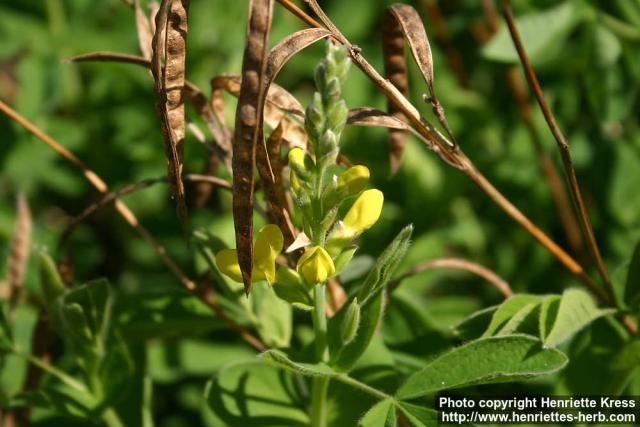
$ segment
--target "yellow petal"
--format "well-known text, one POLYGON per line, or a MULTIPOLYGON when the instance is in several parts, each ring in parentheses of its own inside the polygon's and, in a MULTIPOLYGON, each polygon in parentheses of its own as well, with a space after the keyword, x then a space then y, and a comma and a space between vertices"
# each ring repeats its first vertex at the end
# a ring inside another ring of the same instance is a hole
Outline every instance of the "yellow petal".
POLYGON ((299 260, 296 268, 299 274, 310 284, 316 284, 323 283, 328 278, 335 274, 335 266, 330 256, 322 247, 316 246, 306 252, 299 260))
POLYGON ((275 265, 275 260, 282 250, 284 242, 283 236, 278 226, 270 224, 259 230, 257 238, 254 247, 254 261, 253 280, 266 280, 270 285, 274 281, 276 272, 275 265))
POLYGON ((357 235, 368 229, 376 223, 380 216, 384 199, 383 193, 376 189, 372 189, 366 191, 361 194, 346 215, 343 221, 344 227, 347 234, 357 235))
POLYGON ((338 187, 346 187, 348 195, 352 196, 357 194, 365 188, 369 180, 370 174, 369 170, 366 166, 358 165, 348 169, 339 176, 338 181, 338 187))
POLYGON ((304 168, 305 150, 299 147, 295 147, 289 151, 288 157, 289 161, 289 165, 293 167, 304 168))
POLYGON ((292 170, 291 169, 290 176, 290 181, 291 187, 296 193, 300 191, 300 184, 298 179, 294 171, 292 170))
POLYGON ((216 254, 216 264, 218 268, 221 272, 235 281, 242 282, 242 276, 240 268, 238 261, 237 251, 234 249, 224 249, 216 254))

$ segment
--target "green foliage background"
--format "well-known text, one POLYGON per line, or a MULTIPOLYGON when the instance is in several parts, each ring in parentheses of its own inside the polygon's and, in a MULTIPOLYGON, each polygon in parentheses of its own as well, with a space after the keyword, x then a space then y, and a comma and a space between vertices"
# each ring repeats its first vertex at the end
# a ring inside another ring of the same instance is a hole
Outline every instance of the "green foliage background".
MULTIPOLYGON (((165 173, 160 127, 154 108, 153 82, 146 69, 124 64, 67 64, 64 58, 97 50, 138 53, 133 11, 117 0, 3 0, 0 6, 0 98, 69 148, 99 174, 113 189, 165 173)), ((640 130, 638 126, 640 62, 640 3, 635 0, 593 1, 528 1, 514 2, 516 17, 537 13, 537 18, 519 20, 523 37, 558 122, 570 141, 577 171, 604 257, 617 290, 621 291, 631 253, 640 236, 640 130)), ((358 263, 364 270, 404 224, 415 224, 414 241, 401 271, 421 261, 444 256, 461 256, 485 265, 507 280, 517 293, 556 293, 578 284, 550 255, 512 222, 460 173, 444 164, 413 138, 408 143, 404 164, 395 177, 389 174, 385 129, 347 128, 343 135, 343 152, 353 161, 371 168, 373 185, 386 193, 382 220, 362 239, 358 263)), ((119 310, 136 320, 125 333, 145 339, 133 352, 136 360, 148 360, 148 373, 155 383, 155 408, 159 426, 200 425, 200 395, 205 382, 220 365, 253 354, 203 308, 182 294, 178 284, 148 247, 109 206, 91 217, 73 235, 74 264, 79 281, 105 276, 121 290, 119 310)), ((472 29, 485 22, 481 2, 468 0, 439 2, 468 79, 468 87, 462 87, 452 72, 423 8, 427 1, 413 2, 424 18, 434 54, 436 87, 456 136, 465 151, 505 195, 564 246, 566 242, 530 137, 505 80, 505 69, 518 63, 503 21, 495 38, 483 48, 474 37, 472 29)), ((16 192, 25 192, 34 216, 34 242, 53 248, 65 224, 98 196, 74 167, 4 117, 0 117, 0 259, 6 256, 14 222, 16 192)), ((387 345, 411 358, 426 360, 451 344, 449 327, 474 311, 501 302, 500 294, 480 280, 463 273, 439 269, 405 281, 392 299, 385 322, 387 345)), ((187 77, 202 88, 209 88, 209 78, 224 72, 239 72, 245 33, 246 1, 191 0, 187 77)), ((193 277, 204 271, 204 262, 184 243, 167 186, 158 185, 125 198, 141 221, 193 277)), ((342 32, 363 49, 363 53, 378 70, 382 70, 380 29, 383 7, 392 3, 384 0, 321 1, 342 32)), ((323 53, 321 43, 304 51, 288 63, 277 81, 307 104, 313 91, 312 71, 323 53)), ((219 191, 204 209, 191 209, 192 226, 204 227, 234 247, 230 195, 219 191)), ((344 89, 347 105, 385 108, 385 99, 362 73, 354 68, 344 89)), ((546 381, 563 383, 564 390, 588 392, 580 382, 581 374, 599 375, 586 358, 567 369, 563 377, 546 381)), ((207 150, 188 134, 185 146, 185 171, 199 173, 204 169, 207 150)), ((298 20, 276 4, 272 43, 303 26, 298 20)), ((24 363, 9 359, 16 369, 5 369, 0 385, 4 395, 14 392, 24 372, 24 363)), ((534 103, 534 122, 543 143, 559 165, 554 141, 534 103)), ((411 68, 411 97, 426 116, 430 108, 419 100, 425 88, 416 68, 411 68)), ((35 314, 26 308, 20 313, 19 336, 27 344, 35 314)), ((608 328, 604 319, 576 340, 580 345, 608 328)), ((30 267, 26 288, 38 290, 37 270, 30 267)), ((494 390, 513 391, 523 386, 506 385, 494 390)), ((229 119, 233 115, 234 100, 227 98, 229 119)), ((131 389, 142 390, 141 375, 131 389)))

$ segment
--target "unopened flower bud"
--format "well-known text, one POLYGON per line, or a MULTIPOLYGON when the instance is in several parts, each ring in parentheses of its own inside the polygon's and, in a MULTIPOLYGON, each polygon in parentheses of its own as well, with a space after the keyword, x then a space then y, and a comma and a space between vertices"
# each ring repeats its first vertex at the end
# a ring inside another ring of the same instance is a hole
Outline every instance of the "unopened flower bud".
POLYGON ((335 271, 335 267, 333 261, 325 249, 319 246, 316 246, 307 251, 299 260, 297 264, 297 272, 310 284, 318 284, 322 283, 330 277, 334 275, 335 271))
POLYGON ((360 306, 358 303, 357 298, 355 298, 351 303, 347 309, 346 313, 341 325, 341 336, 343 344, 347 344, 353 340, 357 334, 359 326, 360 320, 360 306))

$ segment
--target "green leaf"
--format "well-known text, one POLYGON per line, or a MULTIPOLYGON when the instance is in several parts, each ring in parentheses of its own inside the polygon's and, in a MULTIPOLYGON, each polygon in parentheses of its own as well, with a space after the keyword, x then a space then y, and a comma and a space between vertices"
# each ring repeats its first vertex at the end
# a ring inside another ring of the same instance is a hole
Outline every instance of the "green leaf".
POLYGON ((107 280, 98 280, 69 289, 55 301, 55 311, 54 324, 60 336, 67 341, 73 351, 80 355, 88 357, 100 357, 104 355, 106 347, 111 331, 114 302, 114 294, 107 280))
MULTIPOLYGON (((148 292, 125 295, 118 300, 118 311, 117 322, 127 340, 135 340, 176 336, 198 335, 212 331, 227 328, 226 324, 214 316, 210 308, 197 298, 181 290, 177 291, 166 290, 161 293, 155 292, 148 292)), ((242 322, 242 318, 234 317, 234 320, 242 322)))
POLYGON ((640 156, 637 150, 629 144, 615 144, 615 159, 611 167, 611 176, 607 193, 609 198, 609 207, 615 218, 621 222, 623 226, 629 227, 636 224, 640 207, 640 192, 638 191, 637 184, 640 180, 640 156))
POLYGON ((54 262, 45 249, 43 249, 36 251, 37 255, 39 269, 41 290, 47 310, 51 310, 51 304, 53 304, 57 298, 65 293, 66 288, 59 274, 54 262))
POLYGON ((4 352, 10 351, 13 347, 13 339, 12 332, 7 319, 5 312, 5 305, 3 301, 0 301, 0 355, 4 352))
POLYGON ((387 247, 378 258, 362 285, 358 295, 358 299, 363 307, 367 302, 367 300, 376 297, 377 293, 382 291, 389 281, 408 250, 413 229, 413 225, 409 225, 401 230, 391 243, 387 247))
POLYGON ((280 265, 278 268, 273 289, 279 298, 292 304, 299 304, 308 305, 312 304, 311 298, 305 286, 304 281, 296 271, 285 266, 280 265))
POLYGON ((452 327, 452 333, 464 341, 466 341, 480 337, 484 331, 488 328, 492 318, 499 306, 491 306, 475 312, 468 316, 460 322, 452 327))
POLYGON ((587 291, 580 289, 568 289, 563 294, 559 306, 557 315, 554 324, 544 342, 545 347, 555 347, 563 342, 585 327, 594 320, 602 316, 616 312, 612 309, 599 309, 592 297, 587 291))
POLYGON ((407 402, 398 402, 398 406, 403 413, 412 424, 414 427, 430 427, 439 425, 438 412, 432 409, 418 406, 407 402))
POLYGON ((543 342, 550 331, 557 316, 558 311, 560 303, 562 297, 558 295, 552 295, 545 298, 540 305, 539 330, 539 336, 543 342))
POLYGON ((131 383, 131 378, 135 371, 135 367, 127 346, 123 339, 117 333, 109 341, 106 353, 100 361, 98 376, 101 387, 101 395, 103 403, 115 401, 120 397, 131 383))
MULTIPOLYGON (((524 46, 531 60, 535 64, 548 59, 552 50, 556 53, 560 50, 568 34, 581 19, 582 15, 579 11, 575 1, 566 1, 556 6, 540 12, 532 13, 521 16, 516 19, 516 24, 524 46)), ((503 25, 496 34, 483 49, 483 54, 486 58, 502 62, 515 63, 519 61, 517 53, 514 46, 507 25, 503 25)))
POLYGON ((272 288, 265 283, 261 283, 255 285, 251 296, 255 314, 257 318, 257 330, 260 336, 266 345, 270 347, 288 347, 292 336, 292 310, 291 305, 278 297, 272 288))
POLYGON ((314 364, 293 362, 284 352, 277 350, 267 350, 260 355, 260 356, 265 363, 281 368, 300 375, 314 377, 334 377, 338 374, 325 364, 319 363, 314 364))
POLYGON ((49 386, 45 386, 34 390, 24 391, 12 397, 10 403, 12 408, 18 407, 41 408, 49 410, 55 409, 56 413, 62 415, 66 415, 76 417, 81 417, 86 420, 90 415, 90 409, 82 402, 67 394, 61 390, 49 386))
POLYGON ((500 329, 496 335, 509 335, 515 333, 526 321, 532 317, 539 305, 539 302, 536 301, 525 305, 512 316, 500 329))
POLYGON ((306 411, 306 402, 300 394, 294 375, 267 365, 260 361, 251 361, 232 364, 222 368, 217 374, 207 385, 205 391, 205 397, 211 409, 227 426, 252 426, 261 427, 276 426, 309 427, 309 418, 306 411))
POLYGON ((594 35, 594 46, 596 63, 602 67, 606 67, 616 62, 620 56, 622 51, 622 46, 617 36, 608 28, 602 25, 596 25, 593 35, 594 35))
POLYGON ((539 303, 542 297, 536 295, 522 294, 516 294, 504 301, 493 314, 492 319, 487 329, 483 335, 485 337, 494 335, 514 316, 522 309, 526 306, 539 303))
POLYGON ((542 348, 539 340, 527 335, 511 335, 513 336, 481 338, 454 349, 437 358, 423 369, 413 375, 399 389, 396 396, 400 399, 409 399, 423 396, 437 391, 482 384, 518 381, 554 372, 562 368, 567 362, 567 357, 559 350, 542 348))
POLYGON ((360 320, 357 334, 350 342, 345 344, 342 338, 342 326, 351 304, 345 304, 330 320, 328 326, 328 337, 331 359, 330 365, 340 371, 348 371, 366 350, 376 330, 381 318, 384 304, 384 290, 389 281, 406 252, 410 244, 410 238, 414 227, 410 225, 402 230, 383 252, 377 260, 363 284, 357 297, 360 302, 360 320))
POLYGON ((395 413, 395 401, 388 399, 379 402, 370 409, 367 412, 360 421, 358 425, 360 427, 395 427, 397 424, 397 419, 395 413))
POLYGON ((636 310, 640 307, 640 241, 636 245, 630 262, 625 285, 624 299, 626 304, 633 309, 636 310))

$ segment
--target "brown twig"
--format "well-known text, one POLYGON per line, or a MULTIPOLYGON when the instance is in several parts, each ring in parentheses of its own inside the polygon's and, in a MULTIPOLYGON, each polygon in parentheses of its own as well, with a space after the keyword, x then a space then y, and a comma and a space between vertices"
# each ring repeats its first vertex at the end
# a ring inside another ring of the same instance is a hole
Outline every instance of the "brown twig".
POLYGON ((441 268, 464 270, 472 273, 484 279, 492 285, 506 298, 508 298, 513 295, 513 291, 507 282, 491 270, 481 265, 464 259, 456 258, 441 258, 423 262, 417 265, 391 282, 389 286, 389 293, 399 286, 403 280, 414 276, 422 272, 430 269, 441 268))
MULTIPOLYGON (((549 153, 545 150, 539 133, 534 122, 532 109, 530 105, 526 84, 523 80, 515 67, 509 67, 505 72, 507 83, 518 106, 518 110, 533 143, 543 175, 550 190, 551 196, 568 243, 574 254, 584 255, 584 243, 579 225, 568 194, 559 172, 549 153)), ((479 43, 485 44, 498 29, 499 16, 495 7, 493 0, 483 0, 482 4, 486 22, 483 26, 480 22, 474 27, 476 31, 471 31, 479 43)), ((583 256, 579 256, 582 261, 583 256)))
MULTIPOLYGON (((215 302, 203 296, 194 282, 184 274, 180 268, 167 254, 166 250, 151 234, 148 230, 139 223, 135 215, 122 200, 114 200, 116 209, 129 225, 137 231, 152 247, 161 260, 178 279, 187 291, 198 297, 211 309, 226 322, 231 329, 239 333, 242 338, 253 347, 260 351, 266 350, 264 344, 241 325, 229 318, 215 302)), ((2 101, 0 101, 0 110, 38 139, 46 144, 80 170, 87 180, 101 193, 109 193, 109 189, 105 182, 77 157, 52 138, 22 116, 2 101)))
POLYGON ((314 19, 301 9, 295 4, 289 0, 276 0, 281 4, 288 10, 297 17, 308 25, 312 27, 320 28, 323 26, 319 22, 314 19))
POLYGON ((567 238, 569 244, 575 254, 582 254, 584 249, 584 241, 572 207, 570 199, 565 186, 552 158, 544 148, 533 119, 533 115, 526 91, 526 86, 514 67, 510 67, 506 72, 507 82, 517 103, 520 114, 532 140, 541 168, 550 190, 552 199, 556 208, 560 222, 567 238))
MULTIPOLYGON (((88 217, 101 208, 126 195, 162 182, 168 182, 168 177, 163 177, 146 179, 123 187, 117 191, 105 193, 103 197, 90 205, 81 213, 74 218, 67 226, 59 238, 58 247, 60 249, 64 247, 68 239, 77 226, 88 217)), ((206 183, 216 187, 222 188, 231 191, 231 184, 227 181, 214 176, 191 174, 187 174, 182 177, 184 181, 206 183)))
POLYGON ((597 269, 609 293, 610 302, 615 304, 615 298, 614 291, 603 261, 600 252, 586 208, 584 204, 574 168, 568 143, 557 124, 554 116, 547 103, 535 72, 531 64, 517 29, 511 6, 510 0, 503 0, 503 12, 513 41, 524 69, 525 75, 541 109, 548 125, 557 143, 561 156, 565 174, 569 184, 570 191, 587 244, 588 249, 596 264, 597 269))

